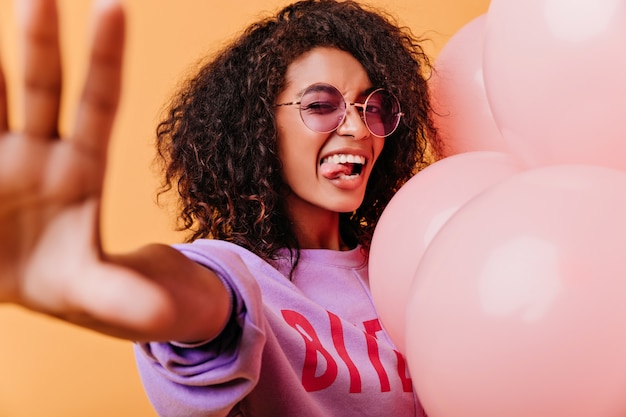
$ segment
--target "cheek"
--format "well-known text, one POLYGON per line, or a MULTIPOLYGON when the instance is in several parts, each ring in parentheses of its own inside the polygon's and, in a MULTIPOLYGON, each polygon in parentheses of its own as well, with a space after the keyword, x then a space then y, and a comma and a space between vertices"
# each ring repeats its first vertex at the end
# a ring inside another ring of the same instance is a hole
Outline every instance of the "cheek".
POLYGON ((373 141, 373 148, 374 158, 374 163, 377 161, 384 147, 385 143, 385 139, 383 138, 379 138, 375 137, 373 141))
POLYGON ((311 131, 300 122, 281 125, 278 125, 278 136, 277 151, 282 164, 282 170, 281 174, 285 182, 290 183, 301 181, 315 173, 317 169, 321 141, 319 135, 311 131))
POLYGON ((319 163, 319 150, 318 142, 313 138, 303 135, 299 136, 291 135, 290 140, 283 141, 278 144, 278 154, 282 164, 282 173, 284 180, 289 181, 299 180, 316 175, 319 163))
POLYGON ((301 120, 297 111, 287 114, 283 112, 277 117, 277 133, 278 137, 277 148, 279 157, 282 161, 283 167, 299 166, 303 169, 317 166, 320 151, 321 147, 328 137, 328 134, 321 134, 313 131, 306 127, 301 120))

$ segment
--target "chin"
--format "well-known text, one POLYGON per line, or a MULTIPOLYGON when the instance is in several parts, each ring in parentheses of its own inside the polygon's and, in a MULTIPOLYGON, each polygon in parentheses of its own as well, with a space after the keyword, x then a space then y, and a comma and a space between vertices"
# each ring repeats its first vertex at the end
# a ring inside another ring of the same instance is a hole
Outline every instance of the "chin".
POLYGON ((362 199, 357 202, 354 202, 343 204, 338 205, 333 208, 334 211, 340 213, 349 213, 353 212, 358 209, 361 205, 362 203, 362 199))

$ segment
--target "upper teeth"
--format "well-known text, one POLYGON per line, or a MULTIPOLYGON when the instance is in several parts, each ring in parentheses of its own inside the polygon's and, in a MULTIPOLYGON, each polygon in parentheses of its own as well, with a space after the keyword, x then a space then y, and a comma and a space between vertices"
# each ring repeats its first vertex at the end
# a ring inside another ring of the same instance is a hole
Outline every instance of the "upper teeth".
POLYGON ((345 154, 337 154, 324 158, 321 163, 332 163, 336 164, 343 163, 350 163, 365 164, 366 160, 365 157, 359 155, 345 154))

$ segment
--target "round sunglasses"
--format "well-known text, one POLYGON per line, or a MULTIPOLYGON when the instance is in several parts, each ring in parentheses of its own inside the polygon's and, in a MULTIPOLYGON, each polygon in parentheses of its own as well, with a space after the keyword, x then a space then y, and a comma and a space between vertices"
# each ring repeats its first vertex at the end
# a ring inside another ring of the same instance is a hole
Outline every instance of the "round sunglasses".
POLYGON ((337 129, 342 123, 345 118, 348 104, 361 109, 361 117, 371 134, 377 137, 386 137, 390 135, 396 130, 403 115, 401 111, 399 102, 395 95, 382 88, 373 90, 366 98, 363 103, 347 102, 341 92, 335 87, 329 84, 317 83, 306 88, 299 101, 276 104, 277 107, 282 106, 298 105, 301 118, 304 124, 310 129, 319 133, 328 133, 337 129))

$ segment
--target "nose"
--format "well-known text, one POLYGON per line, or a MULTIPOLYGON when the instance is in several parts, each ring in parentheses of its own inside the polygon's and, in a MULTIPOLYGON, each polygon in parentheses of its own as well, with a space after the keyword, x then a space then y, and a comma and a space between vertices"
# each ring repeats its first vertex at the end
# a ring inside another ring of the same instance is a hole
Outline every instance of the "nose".
POLYGON ((337 133, 342 136, 352 136, 356 140, 361 140, 370 136, 371 134, 364 121, 361 116, 359 109, 354 105, 348 104, 347 107, 345 116, 343 120, 336 130, 337 133))

